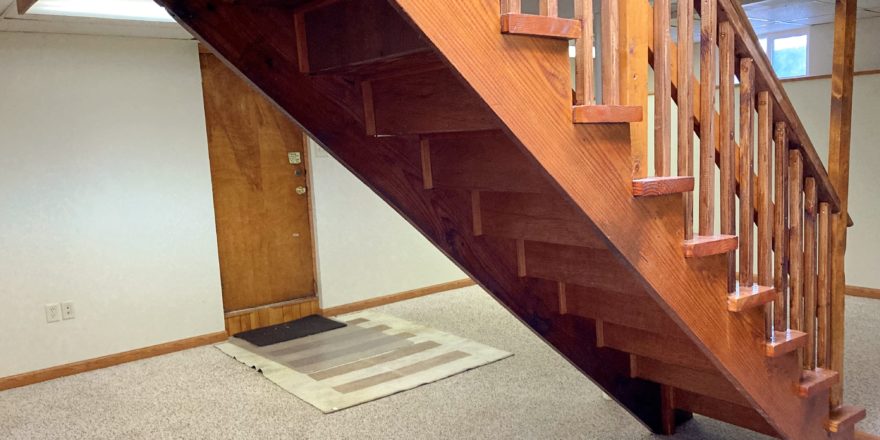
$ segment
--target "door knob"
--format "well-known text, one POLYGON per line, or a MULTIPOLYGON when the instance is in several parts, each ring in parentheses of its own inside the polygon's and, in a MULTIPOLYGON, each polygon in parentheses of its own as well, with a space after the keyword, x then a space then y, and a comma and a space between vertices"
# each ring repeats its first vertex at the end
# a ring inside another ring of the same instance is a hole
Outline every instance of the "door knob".
POLYGON ((302 186, 298 186, 295 190, 298 195, 304 195, 307 191, 306 187, 302 186))

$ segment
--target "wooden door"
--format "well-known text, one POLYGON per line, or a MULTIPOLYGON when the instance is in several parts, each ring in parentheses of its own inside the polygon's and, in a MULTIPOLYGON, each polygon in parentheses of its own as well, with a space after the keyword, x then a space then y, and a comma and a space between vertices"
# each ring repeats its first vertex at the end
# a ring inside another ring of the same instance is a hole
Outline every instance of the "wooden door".
POLYGON ((254 90, 213 55, 200 54, 219 253, 224 309, 229 312, 315 296, 313 244, 306 173, 307 159, 307 144, 303 132, 262 95, 254 90), (299 153, 300 163, 296 164, 295 154, 299 153))

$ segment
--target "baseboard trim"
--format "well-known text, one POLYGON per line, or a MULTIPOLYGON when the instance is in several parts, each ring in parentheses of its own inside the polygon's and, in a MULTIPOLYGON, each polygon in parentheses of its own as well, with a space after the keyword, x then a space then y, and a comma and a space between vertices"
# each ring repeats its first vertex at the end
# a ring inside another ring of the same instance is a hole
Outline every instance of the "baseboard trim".
POLYGON ((433 285, 408 291, 392 294, 357 302, 320 310, 324 316, 335 316, 354 312, 375 307, 446 291, 472 286, 476 284, 472 279, 464 279, 433 285))
POLYGON ((846 286, 846 294, 850 296, 863 297, 865 298, 880 299, 880 289, 871 288, 855 286, 846 286))
POLYGON ((224 341, 228 338, 226 331, 217 332, 128 351, 96 358, 6 377, 0 378, 0 391, 6 390, 99 369, 188 349, 224 341))

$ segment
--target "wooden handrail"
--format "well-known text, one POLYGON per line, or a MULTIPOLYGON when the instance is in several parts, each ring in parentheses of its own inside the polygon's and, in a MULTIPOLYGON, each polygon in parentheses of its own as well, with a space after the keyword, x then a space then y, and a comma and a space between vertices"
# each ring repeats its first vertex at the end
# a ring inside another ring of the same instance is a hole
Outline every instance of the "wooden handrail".
MULTIPOLYGON (((819 201, 828 202, 832 212, 839 212, 840 202, 838 195, 831 182, 824 164, 821 160, 791 102, 773 68, 767 55, 761 47, 757 36, 740 4, 733 0, 716 0, 719 7, 719 20, 726 20, 731 23, 736 37, 735 49, 738 56, 754 59, 756 78, 756 88, 769 91, 775 107, 774 118, 775 122, 785 122, 789 128, 789 141, 798 146, 803 156, 805 175, 812 177, 816 180, 819 201)), ((700 2, 696 0, 695 4, 698 8, 700 2)))

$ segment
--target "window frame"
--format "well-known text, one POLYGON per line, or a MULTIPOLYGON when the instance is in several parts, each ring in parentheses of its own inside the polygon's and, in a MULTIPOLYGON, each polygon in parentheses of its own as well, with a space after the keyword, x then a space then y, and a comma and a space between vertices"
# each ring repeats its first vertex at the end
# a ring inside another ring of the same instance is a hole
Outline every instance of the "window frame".
POLYGON ((767 40, 767 48, 765 52, 777 76, 781 79, 799 78, 810 77, 810 31, 809 27, 803 27, 784 31, 774 32, 758 35, 759 44, 761 40, 767 40), (805 73, 801 75, 781 77, 776 70, 774 62, 775 41, 778 39, 794 37, 800 37, 802 36, 806 38, 805 73))

